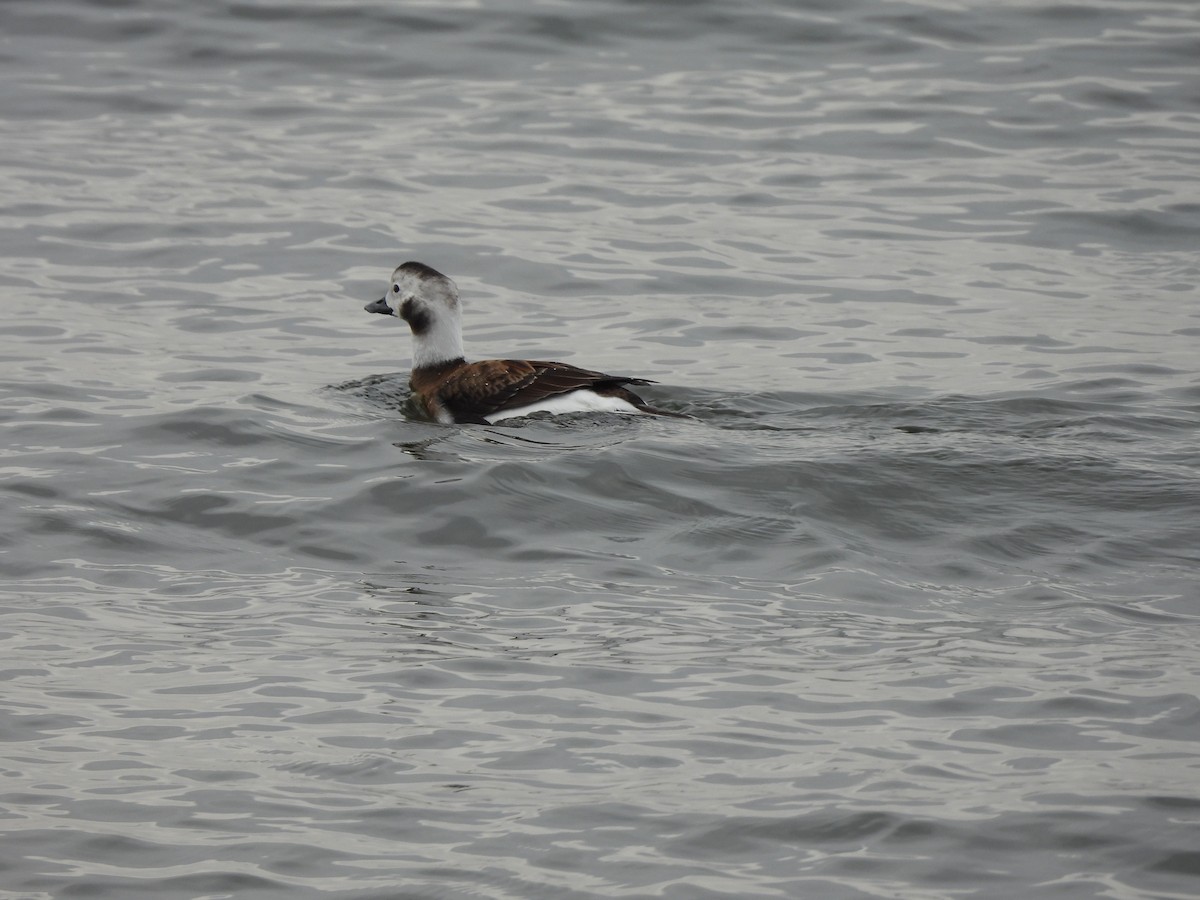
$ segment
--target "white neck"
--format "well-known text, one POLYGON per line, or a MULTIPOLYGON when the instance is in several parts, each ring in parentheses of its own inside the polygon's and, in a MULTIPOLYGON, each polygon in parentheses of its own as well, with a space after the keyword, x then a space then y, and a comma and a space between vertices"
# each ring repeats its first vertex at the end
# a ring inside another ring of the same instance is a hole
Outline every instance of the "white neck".
POLYGON ((452 360, 463 359, 465 355, 462 341, 460 317, 457 309, 451 310, 439 310, 428 330, 421 335, 413 334, 413 368, 422 368, 439 365, 452 360))

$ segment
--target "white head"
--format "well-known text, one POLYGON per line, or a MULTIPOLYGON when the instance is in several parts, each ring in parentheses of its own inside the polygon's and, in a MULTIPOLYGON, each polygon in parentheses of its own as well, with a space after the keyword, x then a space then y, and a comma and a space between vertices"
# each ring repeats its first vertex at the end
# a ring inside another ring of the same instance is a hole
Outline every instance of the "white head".
POLYGON ((413 368, 424 368, 464 357, 461 333, 461 312, 457 288, 452 280, 426 265, 411 261, 404 263, 395 270, 387 293, 379 300, 365 306, 366 311, 400 317, 409 324, 413 337, 413 368))

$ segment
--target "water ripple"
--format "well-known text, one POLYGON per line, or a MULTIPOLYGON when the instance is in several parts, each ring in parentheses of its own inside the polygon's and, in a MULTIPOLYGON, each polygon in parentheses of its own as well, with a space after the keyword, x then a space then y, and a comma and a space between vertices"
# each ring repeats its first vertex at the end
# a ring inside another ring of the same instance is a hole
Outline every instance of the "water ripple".
POLYGON ((828 897, 1193 896, 1197 871, 1194 781, 1197 705, 1197 323, 1196 16, 1184 0, 1090 4, 805 3, 407 3, 382 6, 240 0, 216 6, 42 0, 5 6, 6 91, 0 101, 2 252, 0 638, 7 890, 23 898, 323 894, 357 898, 828 897), (653 378, 652 399, 693 419, 532 418, 495 427, 446 428, 408 415, 408 339, 401 324, 361 313, 392 265, 420 258, 454 275, 463 293, 469 353, 558 358, 653 378))

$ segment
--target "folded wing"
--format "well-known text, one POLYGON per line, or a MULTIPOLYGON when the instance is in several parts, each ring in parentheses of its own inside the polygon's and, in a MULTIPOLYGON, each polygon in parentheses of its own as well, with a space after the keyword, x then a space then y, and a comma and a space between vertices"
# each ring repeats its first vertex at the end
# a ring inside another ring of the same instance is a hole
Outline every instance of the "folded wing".
POLYGON ((651 411, 637 395, 626 389, 625 385, 641 385, 654 383, 646 379, 612 375, 584 369, 560 362, 524 360, 487 360, 463 366, 443 381, 438 393, 444 405, 459 423, 484 423, 488 415, 529 405, 545 399, 586 388, 602 395, 620 397, 640 409, 651 411))

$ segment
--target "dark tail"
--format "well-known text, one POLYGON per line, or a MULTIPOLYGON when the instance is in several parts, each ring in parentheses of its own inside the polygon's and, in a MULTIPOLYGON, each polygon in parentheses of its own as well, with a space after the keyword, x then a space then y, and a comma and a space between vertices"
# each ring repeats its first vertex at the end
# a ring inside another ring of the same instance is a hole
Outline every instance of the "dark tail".
MULTIPOLYGON (((657 416, 687 419, 693 418, 692 416, 651 406, 644 401, 640 396, 627 388, 621 387, 609 392, 611 396, 616 396, 627 401, 641 412, 657 416)), ((654 383, 645 379, 631 379, 626 383, 645 384, 654 383)))

